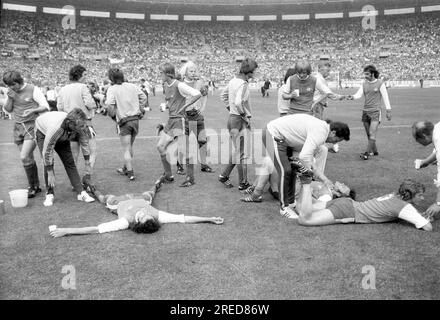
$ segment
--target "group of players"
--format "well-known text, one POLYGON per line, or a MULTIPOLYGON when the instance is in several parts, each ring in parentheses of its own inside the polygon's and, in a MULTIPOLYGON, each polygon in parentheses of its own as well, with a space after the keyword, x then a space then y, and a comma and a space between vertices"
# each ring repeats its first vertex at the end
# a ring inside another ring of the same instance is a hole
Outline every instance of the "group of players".
MULTIPOLYGON (((174 182, 170 159, 170 146, 175 143, 181 146, 179 172, 184 173, 181 163, 186 162, 186 178, 180 187, 191 187, 194 183, 194 168, 198 155, 190 154, 188 136, 195 134, 200 152, 201 172, 214 172, 206 162, 207 142, 203 113, 207 102, 208 88, 199 78, 196 64, 188 61, 177 74, 172 64, 166 63, 160 66, 166 104, 169 114, 168 123, 158 126, 159 141, 157 147, 165 172, 150 191, 138 195, 130 194, 121 196, 103 195, 90 180, 96 157, 96 134, 91 123, 98 102, 115 122, 124 153, 124 166, 117 171, 131 180, 135 179, 132 163, 133 157, 133 146, 147 102, 147 97, 140 87, 125 81, 123 71, 112 67, 107 74, 111 83, 104 96, 93 96, 84 82, 87 70, 78 64, 69 71, 70 83, 61 89, 58 98, 58 111, 51 111, 45 98, 39 88, 25 82, 18 71, 7 71, 2 78, 8 89, 4 110, 14 115, 14 141, 19 147, 21 160, 29 182, 29 197, 35 197, 41 190, 33 151, 37 145, 43 159, 46 190, 45 206, 54 205, 55 176, 53 166, 55 152, 59 155, 79 200, 91 203, 97 199, 118 215, 118 220, 88 228, 57 228, 51 231, 51 236, 58 237, 70 234, 101 233, 131 228, 135 232, 149 233, 157 231, 162 223, 196 223, 200 222, 223 223, 223 218, 176 215, 158 210, 151 206, 154 196, 163 183, 174 182), (85 160, 85 175, 81 180, 76 166, 80 148, 85 160)), ((251 132, 251 109, 249 81, 254 76, 258 66, 254 60, 247 58, 241 64, 238 74, 231 79, 220 95, 229 112, 227 126, 234 151, 229 154, 229 162, 223 169, 218 179, 226 188, 233 188, 230 178, 231 171, 237 166, 240 190, 244 196, 242 200, 248 202, 261 202, 265 185, 270 182, 269 192, 280 201, 280 214, 286 218, 295 219, 302 225, 322 225, 340 223, 377 223, 403 219, 424 230, 432 230, 431 219, 439 210, 432 205, 423 216, 413 207, 423 198, 424 186, 412 180, 404 180, 397 193, 363 202, 355 201, 353 191, 342 183, 330 181, 324 174, 328 152, 337 152, 339 142, 351 139, 348 124, 322 120, 328 100, 359 99, 365 97, 362 119, 368 139, 367 149, 360 157, 365 160, 377 155, 376 136, 381 118, 382 100, 385 104, 387 119, 391 121, 391 109, 386 88, 374 66, 364 67, 365 80, 355 95, 342 96, 332 92, 325 81, 331 67, 329 63, 320 64, 317 74, 312 74, 311 64, 303 59, 286 72, 285 83, 279 90, 278 106, 281 117, 269 122, 262 131, 263 159, 257 166, 257 178, 253 185, 249 184, 247 177, 246 135, 251 132)), ((433 131, 427 122, 414 127, 413 135, 429 145, 429 133, 433 131)), ((421 168, 435 160, 428 158, 422 162, 421 168)))

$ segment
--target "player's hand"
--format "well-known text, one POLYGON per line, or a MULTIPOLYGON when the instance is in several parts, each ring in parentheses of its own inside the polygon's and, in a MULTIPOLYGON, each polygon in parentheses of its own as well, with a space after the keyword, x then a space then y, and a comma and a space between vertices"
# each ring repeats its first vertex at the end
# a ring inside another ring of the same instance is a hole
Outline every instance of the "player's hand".
POLYGON ((48 171, 48 186, 52 188, 56 187, 55 186, 55 176, 53 171, 48 171))
POLYGON ((212 223, 217 224, 223 224, 224 220, 223 218, 219 217, 212 217, 211 220, 212 223))
POLYGON ((334 184, 329 180, 325 180, 327 181, 324 181, 325 186, 331 191, 335 190, 334 189, 334 184))
POLYGON ((15 91, 11 89, 10 88, 7 92, 7 96, 11 99, 13 100, 15 99, 17 95, 15 91))
POLYGON ((68 229, 66 228, 58 228, 50 232, 50 235, 55 238, 57 238, 65 236, 68 234, 68 229))
POLYGON ((433 204, 427 209, 425 213, 426 213, 426 215, 430 217, 436 215, 434 214, 438 214, 440 211, 440 206, 435 203, 433 204))
POLYGON ((23 115, 21 116, 26 117, 34 113, 34 110, 30 109, 26 109, 28 110, 24 110, 23 115))
POLYGON ((391 121, 392 117, 392 113, 391 110, 387 110, 386 113, 386 117, 388 121, 391 121))

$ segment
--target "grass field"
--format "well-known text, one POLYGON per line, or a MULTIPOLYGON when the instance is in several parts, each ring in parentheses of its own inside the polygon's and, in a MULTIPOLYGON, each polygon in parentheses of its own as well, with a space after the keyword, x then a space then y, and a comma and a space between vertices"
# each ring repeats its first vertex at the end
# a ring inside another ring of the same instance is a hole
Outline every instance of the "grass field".
MULTIPOLYGON (((226 190, 217 180, 221 165, 213 165, 217 173, 207 174, 196 170, 196 185, 190 188, 178 188, 184 177, 175 175, 177 182, 163 187, 154 200, 157 208, 175 213, 225 217, 225 225, 164 225, 157 234, 141 235, 125 231, 102 235, 74 236, 54 239, 49 236, 48 226, 91 226, 114 219, 99 203, 87 204, 76 201, 64 170, 56 156, 57 187, 55 205, 49 208, 43 206, 44 195, 29 200, 28 207, 14 210, 10 205, 8 191, 26 186, 25 175, 19 161, 19 154, 12 142, 12 121, 0 121, 0 151, 2 163, 0 167, 0 198, 5 200, 7 213, 0 217, 0 299, 347 299, 440 299, 440 225, 435 221, 433 233, 420 231, 403 222, 374 225, 343 225, 307 228, 280 216, 278 204, 266 193, 262 204, 246 204, 239 201, 240 195, 237 188, 226 190), (61 285, 64 265, 73 265, 76 271, 76 290, 64 290, 61 285), (363 269, 368 264, 376 269, 376 290, 362 289, 363 269)), ((341 153, 329 155, 326 172, 331 179, 342 181, 356 189, 359 201, 393 192, 405 177, 415 178, 427 186, 425 210, 434 200, 435 190, 432 182, 437 170, 432 166, 420 171, 413 169, 413 159, 424 157, 432 151, 432 146, 424 148, 412 139, 410 127, 413 121, 427 119, 436 122, 440 120, 440 89, 390 89, 390 96, 393 109, 393 121, 384 121, 379 133, 378 144, 380 156, 368 161, 360 161, 358 154, 364 151, 366 140, 360 117, 361 101, 334 103, 325 111, 328 118, 348 122, 352 133, 351 141, 340 145, 341 153)), ((155 125, 167 117, 157 109, 162 97, 161 93, 149 100, 154 108, 140 123, 140 135, 136 142, 134 167, 137 180, 130 183, 114 171, 123 161, 113 122, 108 118, 98 115, 94 123, 99 136, 99 153, 94 175, 96 184, 107 193, 119 194, 147 190, 162 172, 161 165, 156 149, 155 125)), ((277 115, 275 90, 268 99, 253 93, 254 128, 261 128, 277 115)), ((218 130, 226 126, 227 113, 216 95, 210 99, 206 113, 206 126, 218 130)), ((232 181, 237 185, 237 174, 233 170, 232 181)), ((255 175, 251 168, 250 179, 255 175)))

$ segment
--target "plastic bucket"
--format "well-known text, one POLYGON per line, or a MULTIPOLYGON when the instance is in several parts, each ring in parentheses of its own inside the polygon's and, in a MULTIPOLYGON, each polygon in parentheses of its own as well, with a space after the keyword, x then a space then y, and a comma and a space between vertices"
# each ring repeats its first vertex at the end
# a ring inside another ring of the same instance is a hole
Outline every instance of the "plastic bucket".
POLYGON ((16 208, 25 207, 27 206, 28 202, 28 190, 26 189, 17 189, 19 190, 14 190, 9 192, 12 207, 16 208))

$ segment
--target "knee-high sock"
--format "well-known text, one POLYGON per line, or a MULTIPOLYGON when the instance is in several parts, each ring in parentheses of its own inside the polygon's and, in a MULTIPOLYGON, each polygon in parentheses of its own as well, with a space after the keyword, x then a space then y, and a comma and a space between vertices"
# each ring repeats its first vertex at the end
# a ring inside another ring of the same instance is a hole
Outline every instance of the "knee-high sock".
POLYGON ((34 161, 33 177, 34 175, 34 187, 39 187, 40 185, 38 173, 38 167, 36 163, 34 161))
POLYGON ((166 153, 165 155, 161 155, 161 159, 165 172, 165 173, 167 177, 171 177, 172 175, 171 166, 167 158, 166 153))
POLYGON ((372 140, 372 152, 376 153, 378 152, 377 149, 376 143, 376 139, 369 139, 372 140))
POLYGON ((375 144, 375 140, 370 138, 368 141, 367 153, 369 154, 373 152, 374 144, 375 144))

